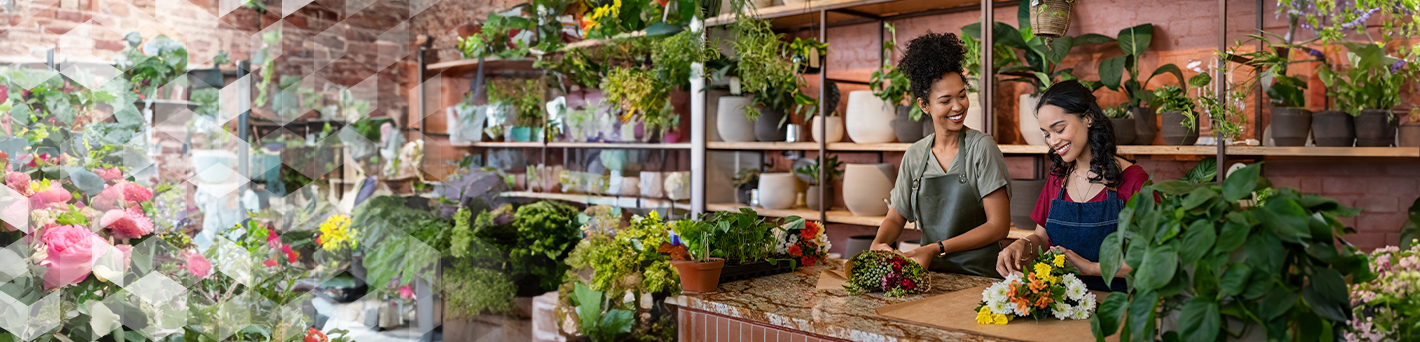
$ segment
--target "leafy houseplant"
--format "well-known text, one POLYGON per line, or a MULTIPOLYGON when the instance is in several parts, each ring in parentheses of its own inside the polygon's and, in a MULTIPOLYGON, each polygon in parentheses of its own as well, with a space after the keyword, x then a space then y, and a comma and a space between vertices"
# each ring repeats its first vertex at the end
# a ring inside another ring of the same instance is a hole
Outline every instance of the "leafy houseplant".
MULTIPOLYGON (((923 113, 920 107, 910 102, 910 83, 907 77, 903 72, 884 60, 879 70, 874 72, 871 76, 869 84, 875 96, 893 106, 911 106, 910 119, 914 121, 919 121, 923 113)), ((885 23, 883 25, 890 34, 892 38, 884 40, 882 47, 882 55, 889 56, 896 51, 896 30, 893 25, 885 23)))
MULTIPOLYGON (((736 69, 742 92, 753 94, 755 106, 745 106, 744 113, 751 121, 757 121, 763 113, 761 108, 776 111, 787 112, 793 109, 796 103, 796 95, 801 95, 799 78, 794 75, 794 65, 785 54, 788 50, 781 34, 772 31, 770 22, 758 19, 746 19, 735 22, 732 27, 737 36, 733 42, 734 51, 738 54, 736 69)), ((786 123, 788 116, 784 115, 778 124, 782 126, 786 123)))
POLYGON ((810 210, 817 210, 821 205, 819 197, 819 191, 828 191, 823 196, 825 200, 834 201, 834 193, 831 187, 834 180, 842 176, 843 172, 840 168, 841 164, 836 155, 825 159, 821 157, 816 158, 816 163, 806 165, 794 170, 795 173, 803 175, 809 179, 809 187, 806 194, 806 201, 810 210), (821 166, 824 167, 824 175, 827 179, 821 181, 819 177, 821 166))
MULTIPOLYGON (((651 72, 645 69, 636 67, 616 67, 611 70, 602 82, 601 87, 605 92, 607 101, 618 104, 625 111, 620 118, 624 124, 632 124, 638 118, 650 128, 663 125, 665 118, 675 113, 662 110, 668 105, 668 88, 657 82, 651 72)), ((655 128, 662 129, 669 129, 663 126, 655 128)))
POLYGON ((491 82, 487 95, 490 103, 500 104, 512 109, 515 114, 515 135, 519 141, 527 141, 535 139, 541 139, 541 131, 544 121, 542 105, 545 85, 540 79, 513 80, 509 79, 498 79, 491 82), (518 132, 527 132, 527 136, 518 132))
POLYGON ((460 40, 457 47, 464 57, 472 59, 477 58, 496 57, 504 59, 514 59, 526 56, 530 51, 530 46, 528 41, 514 38, 515 32, 534 29, 536 25, 533 21, 527 18, 512 16, 504 16, 497 13, 490 13, 479 32, 460 40))
POLYGON ((1201 94, 1197 99, 1197 108, 1208 115, 1211 129, 1219 134, 1220 144, 1235 140, 1241 136, 1243 129, 1247 122, 1247 117, 1243 110, 1244 104, 1243 100, 1248 96, 1250 86, 1234 86, 1228 92, 1220 93, 1209 85, 1212 80, 1208 73, 1201 73, 1189 79, 1189 83, 1195 87, 1201 94))
POLYGON ((1151 43, 1154 29, 1152 24, 1147 23, 1121 30, 1115 39, 1124 55, 1110 58, 1100 62, 1100 76, 1102 84, 1112 90, 1124 91, 1129 100, 1125 103, 1131 108, 1141 108, 1148 107, 1154 102, 1153 93, 1145 89, 1155 76, 1167 73, 1172 73, 1186 92, 1188 86, 1182 85, 1185 80, 1180 69, 1175 64, 1164 64, 1155 69, 1148 78, 1141 79, 1139 75, 1141 59, 1151 43), (1121 79, 1126 72, 1129 76, 1128 80, 1121 83, 1121 79))
POLYGON ((580 334, 589 338, 594 342, 613 341, 621 341, 625 336, 629 335, 636 322, 635 311, 621 308, 601 291, 593 290, 581 282, 576 282, 574 286, 574 305, 580 334))
POLYGON ((1371 256, 1371 269, 1378 277, 1370 282, 1355 283, 1350 288, 1351 300, 1360 303, 1352 309, 1353 316, 1348 324, 1349 328, 1345 335, 1348 341, 1406 341, 1420 338, 1420 296, 1420 289, 1413 285, 1416 272, 1420 271, 1420 244, 1399 248, 1392 246, 1376 249, 1371 256))
POLYGON ((800 74, 817 74, 821 69, 828 52, 828 43, 821 42, 812 38, 808 39, 797 38, 789 45, 789 49, 792 53, 792 61, 796 67, 796 72, 800 74))
POLYGON ((1135 119, 1130 111, 1123 104, 1104 108, 1104 113, 1111 122, 1117 145, 1127 145, 1135 142, 1136 135, 1135 132, 1135 119))
POLYGON ((133 92, 139 93, 141 99, 155 99, 159 88, 167 85, 171 82, 185 79, 180 77, 186 72, 188 61, 188 52, 182 44, 163 35, 156 36, 145 44, 140 33, 132 32, 124 36, 128 47, 116 56, 115 61, 118 68, 125 71, 125 75, 133 88, 133 92))
POLYGON ((1263 332, 1269 340, 1300 340, 1340 338, 1350 314, 1345 278, 1349 275, 1354 283, 1372 279, 1366 257, 1347 243, 1337 244, 1335 238, 1355 231, 1343 225, 1337 218, 1357 215, 1359 210, 1342 206, 1336 200, 1287 188, 1274 189, 1260 174, 1261 164, 1254 164, 1233 173, 1222 183, 1194 183, 1177 180, 1148 185, 1120 212, 1120 229, 1106 237, 1101 248, 1100 266, 1105 279, 1113 278, 1123 264, 1134 266, 1126 276, 1130 291, 1112 293, 1100 306, 1091 326, 1096 336, 1101 339, 1119 332, 1121 340, 1208 341, 1226 337, 1260 339, 1263 332))
MULTIPOLYGON (((636 311, 635 317, 642 317, 641 307, 651 307, 649 321, 644 325, 640 319, 633 323, 633 334, 640 335, 663 336, 667 329, 674 332, 674 323, 664 323, 670 316, 664 306, 666 297, 679 293, 679 277, 670 264, 671 256, 658 251, 658 247, 670 242, 670 226, 662 221, 656 212, 652 211, 647 217, 634 217, 630 226, 619 229, 593 229, 593 223, 600 220, 588 221, 586 236, 567 257, 566 262, 571 268, 567 273, 559 297, 565 300, 573 296, 574 282, 584 282, 589 289, 606 293, 632 293, 633 303, 622 303, 620 294, 611 300, 613 305, 636 311), (643 294, 651 294, 652 303, 642 306, 643 294), (579 270, 592 269, 590 275, 579 270)), ((589 208, 588 214, 598 210, 589 208)), ((612 218, 611 222, 617 222, 620 218, 612 218)))
POLYGON ((1408 75, 1417 72, 1409 68, 1406 60, 1386 55, 1384 48, 1378 44, 1351 42, 1343 42, 1342 45, 1348 49, 1349 67, 1330 64, 1317 70, 1318 76, 1328 88, 1327 95, 1336 99, 1337 105, 1340 109, 1357 118, 1357 146, 1389 146, 1388 141, 1393 140, 1396 119, 1390 109, 1400 104, 1400 90, 1408 75))

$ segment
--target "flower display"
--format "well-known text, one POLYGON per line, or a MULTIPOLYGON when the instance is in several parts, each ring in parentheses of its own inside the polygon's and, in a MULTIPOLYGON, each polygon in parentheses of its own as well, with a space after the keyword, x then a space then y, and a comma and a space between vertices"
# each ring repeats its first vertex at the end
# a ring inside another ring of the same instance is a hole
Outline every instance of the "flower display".
POLYGON ((912 294, 923 293, 930 289, 930 279, 926 269, 915 261, 898 254, 887 251, 870 250, 863 252, 849 260, 847 264, 848 281, 843 288, 852 294, 883 291, 888 297, 902 297, 912 294))
POLYGON ((323 249, 331 251, 339 250, 347 248, 353 249, 359 246, 355 236, 359 233, 350 228, 350 218, 345 215, 333 215, 319 226, 319 236, 317 242, 323 249))
POLYGON ((1370 269, 1376 276, 1375 280, 1350 285, 1350 296, 1353 307, 1353 314, 1348 325, 1348 330, 1345 335, 1347 341, 1410 341, 1420 337, 1420 316, 1413 314, 1420 310, 1420 269, 1420 243, 1404 251, 1393 245, 1377 249, 1370 256, 1370 269))
POLYGON ((66 225, 51 227, 45 230, 41 240, 45 245, 47 254, 40 265, 48 267, 43 282, 46 290, 80 282, 88 276, 94 264, 111 247, 110 243, 94 233, 83 227, 66 225))
POLYGON ((139 207, 131 207, 126 210, 116 209, 110 210, 104 213, 100 220, 100 226, 111 231, 116 238, 125 239, 139 238, 153 232, 153 223, 139 207))
POLYGON ((212 274, 212 262, 207 260, 207 257, 202 255, 202 253, 188 252, 187 255, 186 265, 184 265, 188 273, 195 277, 202 278, 207 278, 207 276, 212 274))
POLYGON ((1061 320, 1068 319, 1082 320, 1090 318, 1097 305, 1095 294, 1087 290, 1086 285, 1077 277, 1073 268, 1066 264, 1063 252, 1057 249, 1044 251, 1031 266, 1025 269, 1028 273, 1008 275, 1005 279, 986 288, 982 293, 982 301, 976 310, 978 324, 1006 324, 1017 317, 1030 317, 1038 320, 1044 318, 1053 317, 1061 320))
POLYGON ((151 190, 143 186, 133 183, 125 181, 120 181, 110 185, 101 192, 91 201, 91 205, 97 209, 107 211, 116 208, 128 207, 151 200, 153 196, 151 190))
POLYGON ((802 219, 792 221, 788 224, 775 229, 774 236, 776 243, 775 250, 777 254, 786 255, 798 261, 800 265, 813 266, 826 257, 831 245, 827 239, 827 235, 821 223, 802 219))

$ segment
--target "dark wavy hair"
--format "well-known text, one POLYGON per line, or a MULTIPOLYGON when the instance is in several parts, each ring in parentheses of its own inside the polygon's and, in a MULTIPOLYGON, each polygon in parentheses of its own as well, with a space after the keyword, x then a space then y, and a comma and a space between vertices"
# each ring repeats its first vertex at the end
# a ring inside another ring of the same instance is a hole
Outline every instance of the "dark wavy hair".
POLYGON ((929 32, 908 42, 904 55, 899 62, 898 66, 910 81, 910 92, 915 99, 927 98, 931 87, 933 83, 947 74, 954 72, 960 75, 963 71, 962 63, 965 51, 962 41, 954 33, 935 33, 929 32))
MULTIPOLYGON (((1039 108, 1047 104, 1062 108, 1065 113, 1091 119, 1091 123, 1087 130, 1088 143, 1093 156, 1088 169, 1096 174, 1090 181, 1099 181, 1109 187, 1117 187, 1122 179, 1122 170, 1117 159, 1117 149, 1114 130, 1111 122, 1097 103, 1096 98, 1090 90, 1077 81, 1071 80, 1054 84, 1042 94, 1035 108, 1038 117, 1039 108)), ((1051 174, 1057 177, 1066 177, 1075 170, 1075 163, 1065 163, 1052 147, 1048 155, 1052 161, 1051 174)))

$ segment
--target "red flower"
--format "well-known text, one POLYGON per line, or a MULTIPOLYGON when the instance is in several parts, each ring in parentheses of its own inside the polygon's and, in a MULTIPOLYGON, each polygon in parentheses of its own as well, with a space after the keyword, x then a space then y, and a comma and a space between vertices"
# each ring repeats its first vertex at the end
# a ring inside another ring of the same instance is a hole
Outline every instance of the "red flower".
POLYGON ((317 236, 315 240, 315 243, 318 245, 323 245, 321 237, 317 236))
POLYGON ((802 263, 806 266, 813 266, 817 263, 817 258, 813 256, 806 256, 802 258, 802 263))
POLYGON ((901 282, 901 286, 905 289, 910 291, 915 290, 915 282, 909 278, 904 277, 901 282))
POLYGON ((285 253, 288 259, 288 263, 296 263, 299 257, 299 253, 293 251, 289 245, 282 245, 282 252, 285 253))
POLYGON ((789 246, 788 252, 791 256, 795 257, 799 257, 802 256, 802 252, 798 245, 794 245, 790 247, 789 246))
POLYGON ((278 262, 277 259, 273 258, 272 259, 268 259, 263 262, 264 267, 274 267, 278 266, 278 262))
POLYGON ((801 236, 804 240, 812 240, 818 234, 821 229, 818 224, 812 221, 807 221, 809 222, 805 222, 805 228, 800 230, 801 236))
POLYGON ((8 87, 4 86, 5 85, 0 85, 0 102, 4 102, 8 101, 8 87))
POLYGON ((281 245, 279 236, 273 231, 275 230, 268 229, 267 236, 267 241, 272 248, 276 248, 281 245))
POLYGON ((328 337, 324 334, 318 330, 314 328, 310 328, 304 337, 303 342, 328 342, 328 337))

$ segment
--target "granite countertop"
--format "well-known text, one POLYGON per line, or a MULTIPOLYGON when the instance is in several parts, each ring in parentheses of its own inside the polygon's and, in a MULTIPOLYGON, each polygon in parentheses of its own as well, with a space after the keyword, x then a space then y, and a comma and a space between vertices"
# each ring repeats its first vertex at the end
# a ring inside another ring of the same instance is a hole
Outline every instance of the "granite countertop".
POLYGON ((802 267, 793 272, 720 284, 718 292, 706 294, 685 294, 668 300, 672 304, 750 321, 854 341, 993 341, 997 338, 894 321, 876 315, 876 307, 915 300, 970 288, 989 285, 998 279, 955 274, 931 272, 932 288, 928 293, 898 298, 886 297, 881 293, 853 296, 842 289, 816 290, 819 274, 824 270, 833 269, 842 270, 842 260, 827 266, 802 267))

